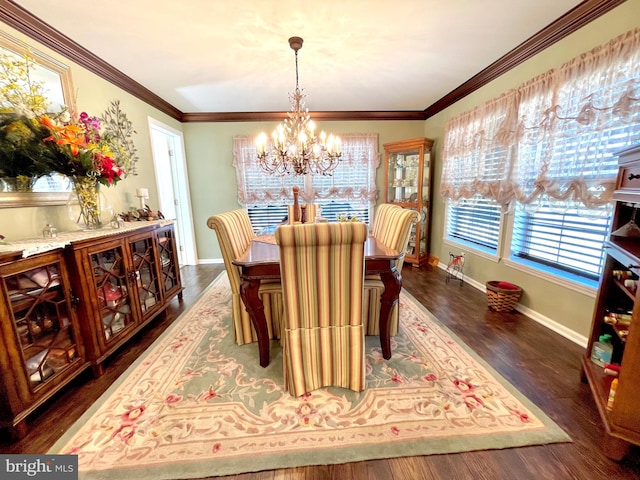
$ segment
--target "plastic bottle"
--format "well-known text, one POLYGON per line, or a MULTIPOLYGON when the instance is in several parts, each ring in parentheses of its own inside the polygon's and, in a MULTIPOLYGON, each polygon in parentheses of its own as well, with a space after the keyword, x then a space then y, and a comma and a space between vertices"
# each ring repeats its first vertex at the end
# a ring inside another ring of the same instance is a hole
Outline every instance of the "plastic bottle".
POLYGON ((611 342, 611 335, 607 334, 599 336, 599 341, 594 342, 592 349, 591 360, 596 364, 603 367, 608 363, 611 363, 611 361, 613 350, 613 346, 611 342))
POLYGON ((606 408, 608 411, 612 410, 615 397, 616 390, 618 385, 618 378, 616 378, 612 380, 611 384, 607 403, 606 408))

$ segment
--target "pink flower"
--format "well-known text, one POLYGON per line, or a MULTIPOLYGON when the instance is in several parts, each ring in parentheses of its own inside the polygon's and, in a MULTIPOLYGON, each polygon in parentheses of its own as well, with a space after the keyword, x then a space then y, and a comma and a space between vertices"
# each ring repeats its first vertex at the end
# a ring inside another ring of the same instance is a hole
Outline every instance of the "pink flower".
POLYGON ((183 400, 183 396, 182 395, 170 394, 165 398, 165 402, 168 404, 173 404, 181 402, 183 400))
POLYGON ((121 419, 124 424, 128 424, 132 423, 136 421, 145 413, 146 407, 142 405, 143 406, 133 407, 121 415, 121 419))
POLYGON ((121 425, 118 429, 114 431, 111 437, 112 438, 118 437, 120 440, 125 441, 133 437, 135 433, 137 428, 135 424, 130 424, 128 425, 121 425))
POLYGON ((435 382, 437 379, 436 375, 432 373, 430 373, 424 376, 423 375, 423 380, 427 382, 435 382))
POLYGON ((453 382, 457 389, 462 392, 470 392, 474 391, 474 386, 470 383, 463 380, 456 380, 453 382))
POLYGON ((398 436, 400 433, 400 429, 398 427, 392 426, 390 430, 391 432, 394 436, 398 436))
POLYGON ((475 409, 484 405, 484 402, 478 397, 474 395, 468 395, 464 397, 464 401, 467 407, 471 410, 475 409))
POLYGON ((212 446, 211 451, 212 453, 216 453, 220 451, 222 447, 220 443, 218 442, 212 446))
POLYGON ((203 402, 213 398, 217 397, 217 395, 212 386, 210 386, 207 392, 203 394, 201 398, 203 402))

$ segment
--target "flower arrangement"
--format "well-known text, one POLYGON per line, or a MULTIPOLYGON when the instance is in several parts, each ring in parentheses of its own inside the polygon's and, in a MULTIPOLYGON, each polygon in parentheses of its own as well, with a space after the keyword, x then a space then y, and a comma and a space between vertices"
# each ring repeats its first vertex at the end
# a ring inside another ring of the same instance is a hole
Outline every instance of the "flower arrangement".
POLYGON ((114 154, 109 143, 101 135, 100 118, 89 116, 86 112, 82 112, 78 117, 73 117, 68 121, 61 124, 54 121, 51 117, 44 115, 38 118, 39 123, 50 131, 50 135, 41 140, 50 146, 53 171, 72 178, 83 177, 93 178, 98 182, 107 186, 114 185, 124 177, 125 171, 114 158, 114 154))
POLYGON ((49 104, 42 84, 32 81, 30 73, 34 66, 34 60, 27 54, 20 58, 10 56, 3 53, 0 57, 0 177, 23 177, 32 178, 57 173, 68 176, 75 185, 78 179, 92 180, 108 186, 114 185, 129 174, 136 175, 137 152, 133 140, 134 129, 117 101, 112 102, 101 118, 83 112, 79 115, 68 111, 65 106, 60 114, 48 112, 49 104))
POLYGON ((45 113, 48 105, 43 84, 32 81, 30 73, 34 65, 34 60, 26 53, 22 59, 17 59, 3 52, 0 56, 0 177, 25 183, 44 175, 51 173, 50 157, 43 139, 49 135, 49 131, 38 123, 36 118, 45 113))

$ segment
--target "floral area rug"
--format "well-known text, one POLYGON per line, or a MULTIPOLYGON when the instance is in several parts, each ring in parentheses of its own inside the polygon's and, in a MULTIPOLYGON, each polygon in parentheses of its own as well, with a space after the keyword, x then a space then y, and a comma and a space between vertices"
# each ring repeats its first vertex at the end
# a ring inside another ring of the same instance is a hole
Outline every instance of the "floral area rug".
POLYGON ((266 369, 259 366, 257 344, 238 346, 233 342, 229 282, 224 272, 208 287, 199 300, 167 330, 53 447, 50 453, 78 454, 80 479, 180 479, 224 475, 305 465, 330 464, 403 456, 436 454, 571 441, 570 437, 443 326, 404 289, 400 297, 400 334, 392 339, 392 359, 383 360, 378 337, 367 337, 367 389, 358 393, 339 388, 319 389, 296 399, 283 390, 282 354, 279 342, 272 342, 271 363, 266 369))

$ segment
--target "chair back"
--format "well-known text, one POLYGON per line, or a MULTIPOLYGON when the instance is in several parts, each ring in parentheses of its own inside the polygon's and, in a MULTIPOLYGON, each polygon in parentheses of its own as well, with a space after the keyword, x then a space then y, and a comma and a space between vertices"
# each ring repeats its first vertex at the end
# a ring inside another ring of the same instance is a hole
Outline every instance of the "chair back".
POLYGON ((283 342, 285 385, 293 395, 297 396, 320 387, 332 385, 359 391, 364 389, 364 329, 362 321, 362 310, 364 267, 364 244, 368 236, 366 224, 358 222, 284 225, 277 228, 275 237, 280 250, 280 266, 285 308, 283 342))
POLYGON ((404 260, 404 254, 407 248, 411 232, 413 226, 419 219, 420 214, 416 210, 406 209, 394 204, 380 204, 377 209, 372 230, 372 234, 377 240, 386 246, 403 253, 396 265, 398 271, 401 271, 404 260))
POLYGON ((208 227, 215 230, 224 262, 231 286, 232 292, 239 293, 240 285, 239 267, 233 265, 232 261, 241 255, 246 251, 255 235, 248 213, 243 208, 215 215, 208 218, 208 227))
MULTIPOLYGON (((239 345, 255 342, 257 337, 252 321, 241 298, 240 289, 241 282, 240 275, 240 268, 231 263, 246 251, 255 235, 247 212, 243 208, 211 216, 208 220, 208 226, 216 231, 228 278, 230 283, 233 326, 235 341, 239 345)), ((283 315, 282 290, 280 283, 273 281, 262 281, 258 292, 263 304, 269 338, 279 338, 282 319, 283 315)))

